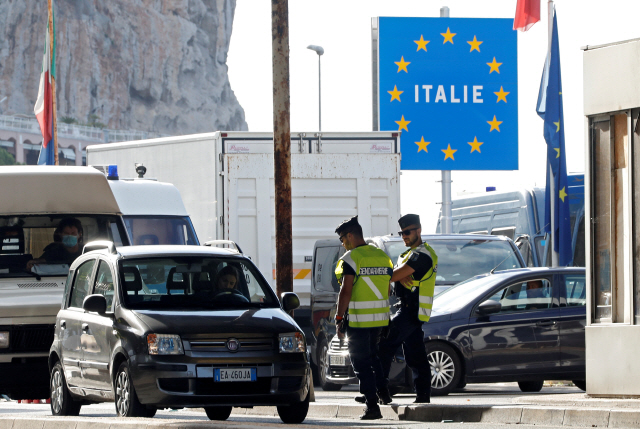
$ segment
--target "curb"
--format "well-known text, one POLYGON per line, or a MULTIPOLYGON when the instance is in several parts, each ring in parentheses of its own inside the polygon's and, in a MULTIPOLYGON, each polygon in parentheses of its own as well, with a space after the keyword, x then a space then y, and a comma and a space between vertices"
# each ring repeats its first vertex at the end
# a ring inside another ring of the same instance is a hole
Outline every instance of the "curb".
MULTIPOLYGON (((430 405, 402 406, 392 405, 381 407, 383 418, 390 421, 445 422, 511 424, 529 424, 555 426, 580 427, 636 428, 640 426, 640 410, 565 408, 559 408, 528 406, 462 406, 430 405)), ((221 422, 182 420, 178 417, 172 421, 148 419, 122 419, 114 417, 107 420, 103 419, 71 417, 66 418, 56 417, 36 418, 0 417, 0 429, 57 429, 61 428, 78 429, 144 429, 222 427, 221 422)), ((310 404, 308 417, 330 419, 334 418, 349 419, 357 419, 364 409, 362 405, 318 404, 310 404)), ((248 409, 235 407, 231 416, 266 416, 277 417, 276 407, 256 407, 248 409)), ((238 427, 244 425, 240 421, 238 427)))

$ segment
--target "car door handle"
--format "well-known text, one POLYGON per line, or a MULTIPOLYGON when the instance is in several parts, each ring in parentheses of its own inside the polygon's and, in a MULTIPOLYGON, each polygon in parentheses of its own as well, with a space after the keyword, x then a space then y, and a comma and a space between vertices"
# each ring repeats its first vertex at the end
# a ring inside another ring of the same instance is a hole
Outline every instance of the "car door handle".
POLYGON ((60 328, 62 329, 66 329, 66 322, 65 320, 61 320, 60 324, 60 328))
POLYGON ((87 323, 83 323, 82 326, 82 330, 85 334, 86 333, 89 331, 89 325, 87 323))
POLYGON ((536 323, 537 326, 554 326, 556 325, 556 321, 554 320, 544 320, 536 323))

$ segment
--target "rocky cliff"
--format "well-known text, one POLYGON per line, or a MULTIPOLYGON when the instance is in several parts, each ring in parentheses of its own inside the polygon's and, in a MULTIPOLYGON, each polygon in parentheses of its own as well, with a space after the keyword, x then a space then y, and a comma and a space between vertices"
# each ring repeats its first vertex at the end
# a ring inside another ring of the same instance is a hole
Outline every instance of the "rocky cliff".
MULTIPOLYGON (((177 135, 218 130, 248 130, 243 111, 230 87, 226 64, 236 0, 55 0, 57 49, 56 56, 58 118, 71 117, 81 122, 98 121, 113 129, 132 129, 177 135)), ((0 0, 0 99, 8 97, 0 106, 1 113, 32 113, 37 94, 44 46, 47 12, 47 0, 0 0)))

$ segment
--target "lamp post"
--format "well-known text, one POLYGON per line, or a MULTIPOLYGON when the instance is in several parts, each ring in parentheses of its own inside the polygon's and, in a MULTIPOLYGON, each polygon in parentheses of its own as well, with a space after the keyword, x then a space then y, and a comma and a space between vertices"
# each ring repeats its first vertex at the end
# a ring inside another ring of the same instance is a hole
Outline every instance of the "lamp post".
POLYGON ((318 65, 319 75, 318 73, 319 79, 319 132, 321 132, 321 65, 320 61, 321 57, 324 53, 324 49, 320 46, 314 45, 310 45, 306 48, 315 51, 318 55, 318 61, 319 59, 318 65))

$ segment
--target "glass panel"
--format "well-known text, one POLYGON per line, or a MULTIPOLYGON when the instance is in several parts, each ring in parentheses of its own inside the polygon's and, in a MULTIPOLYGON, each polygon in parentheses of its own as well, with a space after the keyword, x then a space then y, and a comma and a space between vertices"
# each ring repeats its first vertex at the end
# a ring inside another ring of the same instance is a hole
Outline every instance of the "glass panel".
POLYGON ((83 300, 87 296, 91 286, 90 282, 95 260, 91 260, 82 264, 78 269, 73 285, 69 306, 72 307, 82 308, 83 300))
POLYGON ((539 310, 553 307, 553 294, 552 287, 549 281, 545 279, 540 279, 514 284, 500 290, 488 299, 499 302, 502 306, 501 313, 509 313, 518 311, 539 310))
POLYGON ((188 218, 184 217, 170 216, 124 216, 125 224, 131 238, 133 245, 155 245, 159 244, 190 245, 197 245, 194 231, 188 218))
POLYGON ((564 290, 561 297, 561 302, 565 301, 567 307, 580 306, 586 306, 586 284, 585 277, 581 275, 566 275, 564 278, 564 290))
POLYGON ((107 304, 107 312, 110 312, 112 309, 112 304, 114 296, 114 286, 112 273, 108 263, 104 261, 100 261, 97 274, 93 294, 100 294, 106 297, 107 304))
POLYGON ((315 281, 315 289, 321 291, 331 292, 340 290, 337 279, 335 275, 335 269, 338 259, 339 247, 335 246, 333 247, 321 247, 316 250, 315 281))
MULTIPOLYGON (((633 245, 633 284, 635 324, 640 326, 640 209, 633 203, 632 241, 633 245)), ((632 177, 633 201, 636 202, 640 201, 640 109, 637 109, 632 112, 632 127, 633 131, 632 152, 633 159, 632 168, 632 177)))
POLYGON ((610 131, 610 121, 593 122, 592 161, 593 168, 592 191, 593 245, 593 277, 595 309, 595 319, 611 319, 612 313, 611 309, 612 273, 612 254, 613 250, 611 232, 611 222, 612 206, 611 202, 612 184, 612 161, 610 131))

